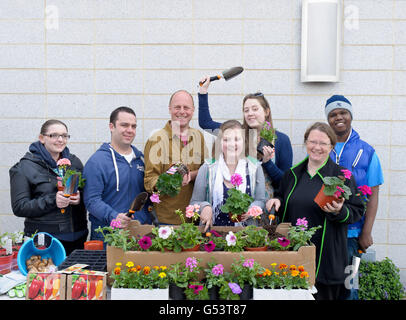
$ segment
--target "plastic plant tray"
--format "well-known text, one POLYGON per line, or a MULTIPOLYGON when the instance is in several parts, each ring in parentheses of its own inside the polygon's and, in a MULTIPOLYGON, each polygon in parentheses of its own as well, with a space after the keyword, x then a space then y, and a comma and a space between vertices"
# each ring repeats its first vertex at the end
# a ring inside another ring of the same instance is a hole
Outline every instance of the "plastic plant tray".
POLYGON ((106 250, 86 250, 76 249, 59 265, 58 270, 62 270, 71 266, 75 264, 86 264, 90 266, 85 269, 97 271, 107 271, 106 250))

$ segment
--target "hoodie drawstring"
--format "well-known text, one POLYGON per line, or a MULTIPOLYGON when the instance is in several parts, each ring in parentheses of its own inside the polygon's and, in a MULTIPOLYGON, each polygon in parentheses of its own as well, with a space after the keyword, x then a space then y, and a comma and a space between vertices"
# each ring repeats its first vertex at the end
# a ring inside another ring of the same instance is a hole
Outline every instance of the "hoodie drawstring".
POLYGON ((116 176, 116 181, 117 181, 116 186, 116 190, 118 193, 119 189, 119 178, 118 167, 116 161, 116 160, 113 149, 111 148, 109 148, 111 152, 114 165, 116 176))

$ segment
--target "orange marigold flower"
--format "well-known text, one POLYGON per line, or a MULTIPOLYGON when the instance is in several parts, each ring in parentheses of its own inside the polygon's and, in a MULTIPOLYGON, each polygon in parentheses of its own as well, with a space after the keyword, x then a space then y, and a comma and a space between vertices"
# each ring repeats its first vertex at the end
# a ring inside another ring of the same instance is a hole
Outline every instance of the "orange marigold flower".
POLYGON ((116 267, 114 270, 114 274, 116 275, 120 275, 121 272, 121 268, 120 267, 116 267))
POLYGON ((308 278, 309 276, 308 272, 304 271, 300 273, 300 278, 308 278))
POLYGON ((299 274, 299 271, 295 270, 292 270, 291 273, 292 276, 295 277, 299 274))
POLYGON ((265 272, 264 272, 266 276, 270 276, 272 273, 269 269, 265 269, 265 272))
POLYGON ((144 275, 148 275, 150 272, 150 267, 149 266, 145 266, 143 269, 143 271, 144 275))
POLYGON ((141 270, 141 267, 142 266, 138 265, 134 267, 138 270, 136 271, 139 271, 141 270))
POLYGON ((295 265, 291 265, 289 268, 290 271, 293 271, 297 269, 295 265))
POLYGON ((287 265, 282 263, 282 264, 279 265, 279 269, 282 270, 287 268, 288 266, 287 265))
POLYGON ((298 266, 298 271, 303 272, 305 270, 303 266, 301 265, 302 266, 298 266))

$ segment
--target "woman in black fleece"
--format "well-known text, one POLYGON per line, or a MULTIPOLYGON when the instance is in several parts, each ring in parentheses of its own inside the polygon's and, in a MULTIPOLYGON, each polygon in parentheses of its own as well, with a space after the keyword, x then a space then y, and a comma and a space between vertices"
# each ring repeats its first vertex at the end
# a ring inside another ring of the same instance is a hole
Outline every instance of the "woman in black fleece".
POLYGON ((329 154, 335 144, 337 139, 332 129, 326 123, 316 122, 305 132, 304 139, 308 155, 304 160, 287 171, 283 177, 273 199, 268 200, 266 205, 269 211, 273 206, 282 222, 289 222, 295 225, 298 218, 306 217, 308 221, 308 227, 322 226, 314 235, 311 240, 316 246, 316 285, 317 292, 314 297, 318 300, 333 300, 343 298, 345 293, 344 281, 346 276, 345 271, 347 264, 347 226, 361 219, 364 210, 360 197, 355 196, 357 192, 354 178, 346 180, 346 184, 351 190, 352 194, 348 200, 341 199, 328 204, 322 209, 313 201, 323 184, 322 177, 343 175, 342 171, 346 169, 336 164, 330 159, 329 154))

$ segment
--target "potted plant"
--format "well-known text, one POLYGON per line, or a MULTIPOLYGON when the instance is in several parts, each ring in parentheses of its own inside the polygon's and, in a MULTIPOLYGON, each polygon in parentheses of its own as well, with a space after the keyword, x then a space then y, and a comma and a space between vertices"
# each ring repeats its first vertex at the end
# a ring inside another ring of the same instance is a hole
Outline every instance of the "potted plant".
POLYGON ((156 191, 151 195, 150 200, 153 202, 158 203, 160 202, 159 195, 167 195, 170 197, 174 197, 179 194, 182 186, 183 176, 189 172, 188 168, 184 164, 180 163, 176 163, 170 167, 167 171, 159 175, 157 182, 155 186, 156 191))
POLYGON ((236 222, 241 222, 241 215, 247 212, 249 207, 253 200, 253 198, 247 194, 239 190, 238 186, 242 184, 243 178, 237 172, 231 176, 230 182, 234 186, 227 191, 228 197, 224 205, 220 208, 222 212, 229 214, 231 221, 236 222))
POLYGON ((230 279, 230 280, 225 279, 222 284, 219 290, 219 296, 220 300, 240 300, 240 295, 242 294, 242 290, 238 283, 234 282, 230 279))
MULTIPOLYGON (((65 197, 69 197, 73 195, 77 194, 78 188, 83 188, 85 181, 82 177, 82 173, 78 171, 70 169, 71 165, 70 160, 66 158, 58 159, 57 166, 57 174, 58 172, 57 183, 58 191, 63 191, 65 197)), ((65 212, 65 208, 61 208, 61 213, 65 212)))
POLYGON ((308 222, 305 217, 297 219, 296 226, 290 226, 288 233, 288 237, 293 251, 298 251, 301 246, 307 246, 311 245, 311 239, 315 233, 319 229, 323 227, 319 225, 314 227, 308 228, 308 222))
POLYGON ((206 281, 206 285, 209 291, 210 296, 210 300, 217 300, 219 295, 219 291, 220 287, 224 284, 225 280, 226 272, 224 271, 224 267, 222 264, 218 264, 213 260, 210 262, 208 262, 208 268, 204 269, 206 281))
POLYGON ((139 240, 132 236, 130 236, 129 230, 125 230, 121 228, 121 224, 119 220, 113 219, 110 224, 110 226, 103 227, 99 227, 94 231, 102 233, 104 240, 108 245, 119 248, 123 249, 124 251, 135 250, 140 250, 139 240))
POLYGON ((193 257, 188 257, 184 263, 179 262, 170 266, 168 270, 168 277, 170 282, 169 289, 169 297, 174 300, 184 300, 186 297, 184 291, 188 287, 189 283, 196 282, 200 273, 202 269, 199 265, 200 260, 193 257))
POLYGON ((250 225, 241 230, 241 238, 243 239, 244 243, 244 250, 249 251, 267 251, 268 247, 268 233, 265 229, 259 228, 253 225, 250 225))
POLYGON ((167 274, 167 266, 152 266, 154 267, 146 266, 142 267, 138 265, 134 265, 133 261, 128 261, 125 269, 121 269, 121 263, 117 263, 115 268, 110 277, 114 280, 111 290, 111 300, 168 300, 168 292, 169 282, 167 274))
POLYGON ((224 237, 216 231, 215 230, 211 230, 205 233, 205 237, 204 239, 205 243, 204 247, 206 252, 217 251, 223 251, 227 243, 224 237))
POLYGON ((264 272, 257 274, 257 281, 253 291, 253 296, 255 300, 314 300, 313 295, 314 291, 310 290, 308 281, 309 275, 303 266, 298 266, 292 265, 272 263, 270 268, 265 268, 264 272))
POLYGON ((162 226, 160 227, 154 227, 151 232, 155 237, 152 240, 152 244, 151 249, 154 250, 158 250, 162 252, 167 251, 173 251, 174 247, 174 243, 175 239, 174 234, 175 234, 174 229, 172 226, 162 226))
POLYGON ((256 275, 259 273, 263 273, 264 269, 260 264, 253 259, 246 259, 241 256, 239 261, 234 261, 231 265, 232 274, 232 278, 238 283, 242 290, 240 297, 241 300, 247 300, 252 299, 253 288, 256 284, 256 275))
POLYGON ((274 147, 275 141, 277 138, 276 131, 272 126, 270 122, 266 121, 265 121, 262 128, 260 132, 260 140, 257 146, 257 151, 261 154, 263 154, 263 147, 266 146, 274 147))
POLYGON ((392 260, 387 257, 381 261, 373 262, 368 262, 361 259, 359 270, 359 286, 358 295, 360 300, 399 300, 405 298, 405 289, 400 279, 399 270, 393 262, 392 260))
POLYGON ((200 244, 203 243, 204 240, 200 231, 198 227, 192 223, 186 223, 181 210, 178 209, 174 212, 179 215, 182 221, 182 223, 178 228, 174 229, 174 252, 187 251, 199 251, 200 244))

